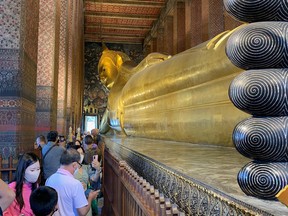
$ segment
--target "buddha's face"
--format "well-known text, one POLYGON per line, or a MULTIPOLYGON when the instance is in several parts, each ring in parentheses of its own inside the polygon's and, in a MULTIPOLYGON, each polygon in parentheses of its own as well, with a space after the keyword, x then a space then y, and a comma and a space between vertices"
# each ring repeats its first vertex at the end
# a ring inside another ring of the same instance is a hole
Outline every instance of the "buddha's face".
POLYGON ((118 70, 115 63, 112 58, 108 57, 105 56, 105 53, 104 53, 101 58, 99 62, 98 69, 99 74, 101 83, 102 83, 109 89, 111 89, 118 75, 118 70))

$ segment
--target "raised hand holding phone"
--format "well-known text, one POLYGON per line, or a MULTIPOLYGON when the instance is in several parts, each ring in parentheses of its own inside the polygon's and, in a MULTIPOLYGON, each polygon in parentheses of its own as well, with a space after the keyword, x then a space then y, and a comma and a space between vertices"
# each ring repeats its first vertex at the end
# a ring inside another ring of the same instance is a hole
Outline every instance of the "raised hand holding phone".
POLYGON ((99 194, 100 190, 94 191, 95 190, 90 190, 88 197, 88 199, 92 200, 97 198, 98 194, 99 194))

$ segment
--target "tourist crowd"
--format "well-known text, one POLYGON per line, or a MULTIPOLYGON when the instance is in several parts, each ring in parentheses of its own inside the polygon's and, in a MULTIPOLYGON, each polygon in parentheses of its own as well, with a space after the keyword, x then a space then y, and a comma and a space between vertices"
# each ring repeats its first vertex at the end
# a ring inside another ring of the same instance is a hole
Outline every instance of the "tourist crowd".
POLYGON ((38 156, 33 152, 28 152, 20 155, 13 180, 7 185, 4 181, 0 179, 0 216, 35 216, 49 216, 54 215, 71 216, 75 215, 86 216, 93 216, 98 215, 98 208, 97 199, 102 196, 101 188, 102 172, 102 164, 104 143, 102 141, 97 129, 93 129, 90 133, 85 134, 82 136, 74 136, 72 140, 68 141, 64 136, 60 136, 57 131, 50 131, 47 136, 39 135, 34 144, 34 148, 39 150, 38 156))

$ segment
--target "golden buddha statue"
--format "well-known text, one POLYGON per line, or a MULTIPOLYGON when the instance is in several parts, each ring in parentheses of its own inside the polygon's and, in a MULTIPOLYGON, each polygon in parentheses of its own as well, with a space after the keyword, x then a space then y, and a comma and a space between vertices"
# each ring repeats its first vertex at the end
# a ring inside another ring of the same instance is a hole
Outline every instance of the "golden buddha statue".
POLYGON ((108 99, 107 109, 100 126, 100 133, 106 133, 109 128, 127 135, 155 139, 161 139, 193 143, 202 143, 229 146, 233 146, 231 135, 236 124, 250 115, 237 109, 229 100, 228 89, 231 81, 243 70, 233 65, 225 54, 225 45, 230 35, 240 27, 233 30, 221 33, 209 41, 180 53, 172 57, 158 53, 151 53, 136 66, 126 54, 105 48, 99 61, 98 70, 101 81, 110 91, 108 99))

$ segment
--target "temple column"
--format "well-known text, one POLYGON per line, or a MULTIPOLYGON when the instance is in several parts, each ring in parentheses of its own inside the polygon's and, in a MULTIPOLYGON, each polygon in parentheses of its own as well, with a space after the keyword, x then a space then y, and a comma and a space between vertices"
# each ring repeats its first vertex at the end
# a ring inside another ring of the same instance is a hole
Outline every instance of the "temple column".
POLYGON ((67 96, 67 66, 68 62, 67 53, 68 49, 67 45, 68 43, 67 39, 68 35, 67 27, 68 19, 67 15, 68 9, 68 1, 66 0, 61 0, 60 31, 60 37, 59 58, 59 63, 58 84, 58 92, 57 113, 57 130, 59 134, 67 135, 66 134, 66 118, 67 96))
MULTIPOLYGON (((200 15, 201 19, 201 33, 202 33, 201 38, 201 42, 209 40, 209 0, 202 0, 200 5, 201 7, 201 11, 200 15)), ((200 18, 198 17, 197 17, 196 20, 200 18)))
POLYGON ((202 22, 202 42, 206 41, 212 38, 225 30, 224 22, 223 9, 223 1, 213 0, 202 0, 201 12, 202 22))
POLYGON ((162 27, 158 29, 157 34, 157 52, 163 53, 164 51, 164 30, 162 27))
POLYGON ((69 19, 68 28, 68 63, 67 86, 67 108, 66 125, 67 133, 70 126, 72 127, 73 131, 76 131, 77 127, 80 127, 82 115, 83 100, 84 78, 84 67, 83 69, 84 61, 84 39, 83 35, 84 29, 83 5, 82 1, 69 1, 68 12, 68 21, 69 19))
POLYGON ((73 126, 72 125, 72 84, 73 62, 73 27, 74 23, 73 14, 74 11, 73 10, 74 1, 68 1, 68 46, 68 62, 67 81, 67 108, 66 123, 67 127, 73 126))
POLYGON ((157 52, 157 38, 152 38, 151 41, 151 46, 152 50, 150 51, 154 52, 157 52))
MULTIPOLYGON (((29 0, 21 1, 20 0, 10 1, 4 0, 1 4, 2 30, 0 44, 0 153, 4 159, 3 164, 5 166, 5 160, 11 155, 16 161, 19 153, 33 149, 32 143, 34 139, 35 135, 34 127, 35 123, 35 118, 36 96, 35 92, 36 86, 37 58, 37 45, 38 31, 39 5, 38 1, 29 0)), ((6 181, 6 176, 1 177, 6 181)))
POLYGON ((164 28, 164 52, 167 54, 172 55, 173 53, 173 46, 170 45, 173 44, 173 26, 173 16, 169 15, 170 16, 167 16, 165 21, 164 28))
POLYGON ((201 43, 202 42, 202 23, 201 19, 202 9, 202 0, 196 0, 191 2, 190 10, 191 12, 191 22, 190 20, 191 26, 191 33, 190 31, 191 37, 191 47, 193 47, 201 43))
POLYGON ((152 50, 151 42, 149 42, 144 48, 143 52, 145 56, 146 56, 153 51, 152 50))
MULTIPOLYGON (((163 8, 161 13, 157 21, 154 23, 152 28, 150 32, 146 37, 143 42, 143 46, 144 50, 147 50, 147 46, 151 46, 150 47, 151 52, 157 52, 157 41, 156 42, 153 40, 158 40, 155 38, 157 38, 158 30, 163 28, 164 27, 165 29, 165 25, 167 16, 170 16, 171 13, 173 13, 173 9, 175 4, 175 0, 167 0, 165 7, 163 8)), ((166 46, 164 41, 163 49, 166 46)), ((163 39, 165 40, 166 35, 165 34, 163 39)), ((172 42, 171 44, 169 44, 171 47, 172 42)), ((148 52, 146 51, 145 51, 146 53, 148 52)), ((171 54, 173 53, 168 53, 171 54)), ((165 30, 164 31, 165 33, 165 30)), ((172 37, 173 39, 173 36, 172 37)))
POLYGON ((37 97, 36 114, 36 130, 38 134, 42 133, 46 133, 51 130, 56 130, 57 108, 58 85, 59 49, 60 13, 60 1, 48 0, 40 0, 39 21, 38 55, 37 76, 37 88, 36 93, 37 97))
POLYGON ((75 46, 75 75, 73 78, 73 83, 75 86, 74 91, 75 99, 74 97, 75 104, 74 109, 75 117, 75 121, 74 126, 75 130, 79 127, 81 127, 81 123, 83 110, 83 106, 84 84, 84 32, 84 24, 83 5, 83 1, 77 1, 76 3, 75 30, 76 36, 74 40, 75 46))
POLYGON ((209 6, 209 39, 213 38, 214 37, 225 30, 224 24, 223 7, 224 9, 223 1, 215 0, 209 0, 209 3, 207 3, 209 6))
POLYGON ((72 54, 71 65, 72 65, 71 76, 71 86, 70 84, 71 90, 71 98, 70 111, 71 109, 70 115, 70 119, 71 125, 75 134, 76 130, 76 114, 75 109, 77 101, 76 97, 77 89, 76 77, 77 71, 77 46, 77 13, 78 1, 74 1, 73 5, 72 24, 72 47, 71 45, 72 51, 71 49, 72 54))
POLYGON ((181 1, 177 1, 176 3, 174 17, 174 40, 174 54, 180 53, 181 52, 185 50, 185 2, 181 1))
POLYGON ((186 39, 185 44, 186 49, 188 49, 192 47, 191 45, 192 43, 191 44, 192 32, 191 28, 192 24, 191 22, 192 10, 192 2, 191 0, 187 0, 186 2, 185 0, 185 25, 186 23, 185 28, 185 35, 186 39))

